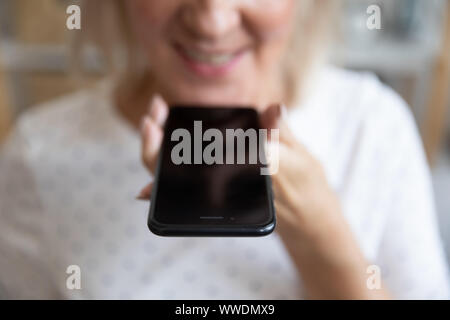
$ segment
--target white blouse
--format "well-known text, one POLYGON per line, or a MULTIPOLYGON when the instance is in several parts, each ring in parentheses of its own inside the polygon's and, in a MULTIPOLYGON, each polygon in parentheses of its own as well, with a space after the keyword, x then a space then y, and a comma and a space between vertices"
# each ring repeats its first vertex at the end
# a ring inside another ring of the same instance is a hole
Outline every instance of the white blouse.
MULTIPOLYGON (((82 91, 35 108, 22 117, 3 149, 0 159, 0 296, 11 298, 28 298, 235 299, 303 298, 304 294, 300 278, 276 232, 264 238, 164 238, 153 235, 147 228, 148 203, 135 200, 137 193, 149 180, 149 175, 140 162, 140 136, 123 121, 113 107, 111 98, 112 82, 106 81, 95 89, 82 91), (69 265, 79 266, 81 273, 81 289, 70 290, 66 285, 69 265)), ((385 87, 374 76, 327 67, 318 78, 317 84, 302 105, 289 110, 289 124, 297 137, 324 166, 328 180, 340 198, 344 213, 366 258, 372 263, 379 266, 384 283, 395 298, 449 298, 448 272, 438 231, 429 172, 414 121, 405 103, 391 90, 385 87)))

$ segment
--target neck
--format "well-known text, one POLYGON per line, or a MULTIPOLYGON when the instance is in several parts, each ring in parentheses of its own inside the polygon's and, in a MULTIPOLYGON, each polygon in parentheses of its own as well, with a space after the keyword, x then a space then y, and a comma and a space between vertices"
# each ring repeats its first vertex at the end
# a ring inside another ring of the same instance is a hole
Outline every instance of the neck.
MULTIPOLYGON (((148 114, 149 108, 149 102, 154 93, 161 93, 161 90, 157 89, 156 83, 148 74, 147 76, 143 76, 139 79, 132 79, 126 78, 118 84, 115 93, 115 105, 120 115, 133 127, 137 129, 139 128, 141 120, 145 114, 148 114)), ((282 90, 281 79, 274 84, 275 85, 270 86, 272 94, 269 96, 261 96, 255 97, 255 105, 259 110, 263 110, 270 104, 275 103, 284 102, 285 95, 282 90)), ((261 92, 269 93, 269 90, 261 90, 261 92)), ((171 97, 165 97, 169 102, 171 97)))

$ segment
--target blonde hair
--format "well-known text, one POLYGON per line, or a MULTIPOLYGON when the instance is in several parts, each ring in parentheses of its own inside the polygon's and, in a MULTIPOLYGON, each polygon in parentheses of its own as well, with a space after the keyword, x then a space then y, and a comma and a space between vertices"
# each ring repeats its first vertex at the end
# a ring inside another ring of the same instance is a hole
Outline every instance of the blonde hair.
MULTIPOLYGON (((141 50, 131 30, 123 0, 98 0, 94 1, 84 0, 82 4, 85 15, 83 25, 84 31, 74 43, 73 52, 75 57, 75 64, 79 65, 80 51, 86 43, 91 43, 100 49, 105 59, 109 73, 113 73, 130 86, 136 86, 151 73, 147 66, 141 50)), ((316 66, 320 65, 323 59, 331 25, 334 20, 338 1, 332 0, 297 0, 296 21, 291 41, 281 64, 284 90, 287 104, 297 100, 301 93, 303 87, 303 80, 312 73, 316 66)))

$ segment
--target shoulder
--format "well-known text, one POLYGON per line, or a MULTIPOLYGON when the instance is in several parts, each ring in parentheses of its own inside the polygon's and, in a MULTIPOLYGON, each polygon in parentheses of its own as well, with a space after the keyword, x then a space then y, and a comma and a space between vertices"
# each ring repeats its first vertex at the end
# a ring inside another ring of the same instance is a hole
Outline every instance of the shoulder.
POLYGON ((319 104, 337 117, 345 115, 347 120, 353 120, 364 124, 373 123, 386 124, 402 122, 409 122, 413 120, 412 115, 408 106, 402 98, 392 89, 380 81, 374 73, 366 72, 357 72, 328 66, 321 71, 318 77, 318 85, 315 89, 312 95, 314 103, 319 104))
MULTIPOLYGON (((319 85, 315 90, 312 101, 320 111, 331 130, 331 134, 338 139, 346 139, 351 140, 355 143, 371 144, 373 151, 384 149, 384 155, 388 157, 387 149, 392 149, 408 141, 417 144, 420 140, 413 115, 407 103, 392 89, 380 81, 374 74, 366 72, 356 72, 327 66, 320 74, 319 85)), ((392 155, 397 154, 393 151, 392 155)))
MULTIPOLYGON (((343 167, 357 154, 363 154, 365 158, 378 154, 388 163, 400 153, 394 150, 406 142, 417 145, 420 141, 413 116, 408 105, 394 90, 385 85, 373 73, 350 71, 330 66, 326 66, 318 72, 312 81, 313 85, 305 94, 305 98, 299 107, 291 110, 290 122, 293 122, 294 131, 298 131, 299 137, 323 162, 327 163, 330 158, 340 158, 339 162, 343 167)), ((329 166, 341 166, 337 163, 329 166)))
POLYGON ((71 130, 75 130, 79 132, 80 126, 91 120, 93 120, 97 117, 108 111, 111 103, 111 88, 112 84, 108 81, 103 81, 88 89, 81 90, 41 104, 32 107, 20 117, 18 124, 25 133, 30 133, 34 135, 59 132, 66 132, 71 130))
POLYGON ((28 111, 21 115, 17 121, 15 128, 8 142, 13 144, 19 140, 27 145, 27 148, 31 151, 37 151, 45 147, 45 149, 58 146, 65 147, 76 141, 87 139, 89 140, 98 135, 99 128, 102 126, 107 126, 113 115, 111 98, 112 84, 109 80, 105 80, 88 89, 81 90, 61 97, 54 100, 33 106, 28 111))

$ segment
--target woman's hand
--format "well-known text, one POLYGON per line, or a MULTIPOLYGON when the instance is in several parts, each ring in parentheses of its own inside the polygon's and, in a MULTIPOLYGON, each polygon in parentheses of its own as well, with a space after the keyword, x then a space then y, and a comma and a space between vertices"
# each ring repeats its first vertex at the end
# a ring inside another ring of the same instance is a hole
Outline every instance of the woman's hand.
MULTIPOLYGON (((141 124, 141 154, 143 163, 152 174, 156 166, 156 163, 163 137, 163 127, 168 115, 168 107, 166 103, 159 95, 155 95, 151 101, 148 112, 143 118, 141 124)), ((137 197, 137 199, 144 200, 149 200, 152 188, 152 182, 145 187, 141 191, 137 197)))
POLYGON ((366 284, 368 276, 366 272, 368 264, 361 252, 341 211, 340 204, 338 198, 328 183, 323 169, 321 165, 294 136, 286 123, 279 106, 274 105, 268 108, 262 115, 262 123, 267 129, 279 128, 279 144, 273 149, 278 151, 278 168, 271 178, 274 192, 277 221, 276 229, 302 277, 307 292, 310 298, 348 298, 352 299, 387 298, 385 290, 369 290, 366 284))
MULTIPOLYGON (((384 290, 369 291, 366 284, 367 278, 366 269, 368 265, 361 252, 341 212, 338 198, 330 187, 320 164, 293 135, 285 122, 281 117, 281 108, 278 104, 267 108, 261 115, 261 125, 268 129, 279 128, 279 153, 278 170, 272 177, 277 218, 277 231, 294 262, 302 278, 309 298, 351 298, 358 299, 387 297, 384 290)), ((152 99, 149 112, 142 121, 141 131, 142 137, 142 160, 148 169, 153 173, 163 136, 163 126, 168 114, 168 106, 158 95, 152 99)), ((149 200, 152 184, 148 184, 139 194, 138 199, 149 200)))

